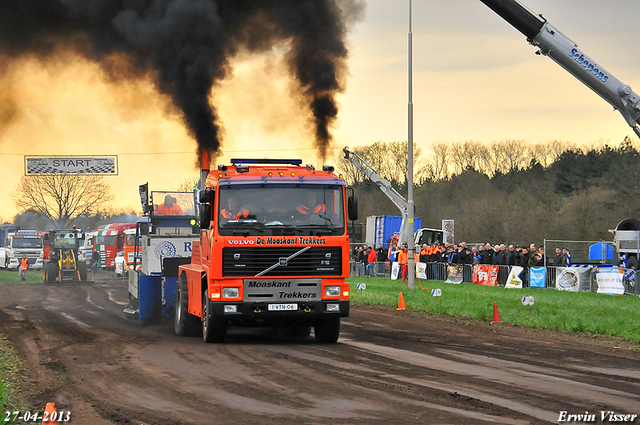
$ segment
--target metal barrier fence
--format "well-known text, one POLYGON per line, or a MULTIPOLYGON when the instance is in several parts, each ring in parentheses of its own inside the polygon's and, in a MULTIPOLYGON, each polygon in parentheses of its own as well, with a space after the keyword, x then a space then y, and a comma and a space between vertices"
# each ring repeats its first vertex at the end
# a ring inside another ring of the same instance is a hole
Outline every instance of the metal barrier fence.
MULTIPOLYGON (((351 261, 350 266, 350 277, 368 277, 391 278, 391 272, 392 268, 390 262, 380 262, 364 264, 351 261)), ((625 294, 640 296, 640 273, 637 273, 635 269, 624 269, 623 283, 625 294)), ((448 263, 426 263, 426 268, 425 273, 428 280, 436 280, 445 281, 448 276, 448 263)), ((545 275, 544 288, 551 289, 556 289, 556 283, 559 267, 551 266, 545 267, 545 275)), ((509 276, 512 266, 498 266, 497 282, 500 287, 505 285, 509 276)), ((598 288, 595 275, 597 269, 593 266, 588 276, 588 281, 583 283, 583 287, 588 287, 590 292, 596 292, 598 288)), ((462 283, 473 284, 473 264, 464 264, 462 272, 462 283)), ((525 267, 520 276, 524 288, 529 287, 529 269, 525 267)))

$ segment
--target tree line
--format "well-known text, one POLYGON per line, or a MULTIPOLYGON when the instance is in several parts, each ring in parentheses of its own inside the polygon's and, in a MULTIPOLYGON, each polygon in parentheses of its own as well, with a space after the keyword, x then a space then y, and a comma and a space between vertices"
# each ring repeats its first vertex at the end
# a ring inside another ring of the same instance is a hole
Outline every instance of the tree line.
MULTIPOLYGON (((613 240, 608 230, 614 228, 622 219, 640 217, 640 150, 628 136, 617 146, 602 145, 581 148, 570 142, 550 141, 531 144, 521 140, 496 141, 486 144, 475 141, 435 142, 426 153, 414 147, 414 189, 415 215, 422 218, 422 227, 441 228, 441 219, 455 219, 455 241, 525 244, 534 242, 540 245, 544 239, 573 240, 613 240)), ((407 192, 407 142, 377 142, 371 145, 352 148, 405 196, 407 192)), ((354 187, 359 198, 361 222, 368 215, 400 215, 399 211, 383 193, 346 159, 341 159, 339 167, 348 183, 354 187)))

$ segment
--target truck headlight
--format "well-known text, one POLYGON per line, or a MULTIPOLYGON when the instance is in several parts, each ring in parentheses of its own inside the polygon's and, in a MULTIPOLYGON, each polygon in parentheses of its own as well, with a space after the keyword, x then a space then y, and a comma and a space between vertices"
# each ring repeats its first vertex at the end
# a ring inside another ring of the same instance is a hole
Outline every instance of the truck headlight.
POLYGON ((237 313, 237 306, 235 305, 225 305, 224 308, 224 313, 227 314, 232 314, 237 313))
POLYGON ((338 304, 327 304, 326 307, 326 311, 329 312, 340 312, 340 305, 338 304))
POLYGON ((330 297, 339 297, 341 293, 341 287, 339 286, 329 286, 325 287, 325 296, 330 297))
POLYGON ((222 297, 225 298, 238 298, 239 294, 239 288, 235 287, 230 287, 228 288, 223 288, 222 293, 222 297))

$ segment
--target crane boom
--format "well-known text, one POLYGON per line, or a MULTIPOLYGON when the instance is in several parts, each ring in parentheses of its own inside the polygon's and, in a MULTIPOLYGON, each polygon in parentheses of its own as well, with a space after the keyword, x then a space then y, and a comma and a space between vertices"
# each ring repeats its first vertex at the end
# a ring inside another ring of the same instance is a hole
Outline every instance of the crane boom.
POLYGON ((619 111, 632 129, 640 138, 640 96, 633 91, 630 87, 619 80, 579 49, 577 45, 550 24, 541 15, 537 16, 516 0, 480 0, 505 20, 526 36, 529 43, 539 48, 536 54, 548 56, 567 71, 619 111))
POLYGON ((414 232, 408 230, 408 202, 401 194, 394 189, 389 181, 385 179, 369 164, 361 157, 357 153, 349 151, 347 146, 343 150, 345 155, 344 158, 348 160, 357 168, 361 171, 380 188, 383 193, 395 204, 401 212, 402 220, 399 235, 399 242, 408 244, 409 238, 409 234, 414 232))

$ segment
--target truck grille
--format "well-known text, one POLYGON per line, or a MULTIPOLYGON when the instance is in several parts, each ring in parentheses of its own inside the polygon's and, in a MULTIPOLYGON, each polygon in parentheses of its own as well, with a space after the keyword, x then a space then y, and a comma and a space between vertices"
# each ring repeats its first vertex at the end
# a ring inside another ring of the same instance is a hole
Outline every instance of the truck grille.
POLYGON ((308 247, 266 248, 229 247, 223 249, 223 276, 227 277, 246 276, 256 276, 278 263, 278 266, 260 276, 340 276, 342 272, 342 253, 340 247, 311 247, 291 258, 290 257, 308 247))

